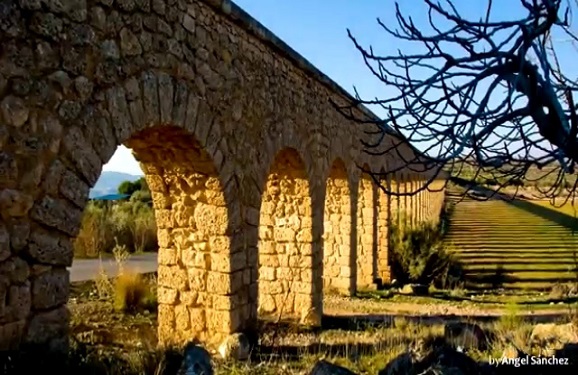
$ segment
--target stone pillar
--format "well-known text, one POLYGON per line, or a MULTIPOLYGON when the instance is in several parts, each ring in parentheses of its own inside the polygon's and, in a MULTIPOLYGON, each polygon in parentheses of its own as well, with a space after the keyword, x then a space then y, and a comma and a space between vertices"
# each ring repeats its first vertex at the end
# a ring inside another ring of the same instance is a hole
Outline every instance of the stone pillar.
MULTIPOLYGON (((381 281, 382 283, 386 283, 390 282, 389 250, 389 232, 390 210, 390 197, 380 186, 378 189, 379 196, 378 217, 378 226, 377 271, 377 276, 381 281)), ((390 188, 387 180, 382 180, 382 183, 386 189, 390 188)))
MULTIPOLYGON (((400 222, 399 221, 400 217, 399 212, 400 214, 400 197, 397 195, 391 195, 391 215, 392 219, 391 221, 395 226, 399 227, 400 222)), ((399 193, 401 185, 399 179, 399 173, 397 172, 392 175, 389 175, 390 182, 391 186, 391 191, 395 193, 399 193)))
MULTIPOLYGON (((399 227, 402 232, 407 226, 407 195, 401 195, 399 198, 399 227)), ((404 173, 400 173, 399 194, 405 194, 407 191, 407 177, 404 173)))
MULTIPOLYGON (((242 233, 239 201, 231 198, 240 196, 235 190, 226 190, 221 182, 221 176, 209 155, 191 135, 173 128, 153 128, 137 133, 125 144, 132 149, 144 172, 152 196, 158 233, 158 343, 163 346, 182 345, 194 339, 215 348, 227 335, 254 327, 256 320, 250 313, 254 310, 249 295, 251 268, 247 260, 249 251, 235 233, 242 233), (171 150, 185 150, 190 152, 175 152, 171 150)), ((228 180, 231 175, 223 175, 228 180)))
POLYGON ((342 162, 336 162, 332 167, 326 185, 324 221, 323 251, 324 255, 323 268, 323 288, 325 293, 335 292, 349 296, 353 295, 355 287, 353 267, 355 267, 355 260, 352 253, 351 234, 352 222, 350 197, 352 193, 349 187, 347 173, 342 162))
POLYGON ((408 179, 407 190, 411 195, 408 195, 407 200, 408 198, 408 215, 409 227, 414 230, 416 221, 416 212, 417 214, 416 206, 415 185, 416 184, 415 173, 411 172, 408 179))
MULTIPOLYGON (((314 244, 312 198, 304 165, 296 151, 292 149, 285 149, 278 154, 272 167, 263 192, 259 226, 259 313, 266 317, 296 319, 301 319, 311 311, 315 311, 314 301, 313 248, 314 244)), ((320 218, 323 211, 322 205, 320 218)))
POLYGON ((357 215, 357 289, 363 289, 374 288, 376 259, 375 252, 377 247, 375 242, 377 238, 375 231, 377 218, 376 213, 376 209, 377 201, 376 197, 377 189, 370 176, 362 173, 359 183, 357 215))
MULTIPOLYGON (((418 222, 419 222, 421 226, 425 221, 425 194, 424 190, 421 190, 420 191, 418 195, 418 222)), ((420 179, 418 181, 418 186, 420 190, 424 187, 423 175, 420 175, 420 179)))
POLYGON ((428 224, 431 220, 431 195, 429 190, 429 186, 427 186, 424 191, 424 201, 425 201, 424 205, 425 211, 424 215, 424 219, 428 224))

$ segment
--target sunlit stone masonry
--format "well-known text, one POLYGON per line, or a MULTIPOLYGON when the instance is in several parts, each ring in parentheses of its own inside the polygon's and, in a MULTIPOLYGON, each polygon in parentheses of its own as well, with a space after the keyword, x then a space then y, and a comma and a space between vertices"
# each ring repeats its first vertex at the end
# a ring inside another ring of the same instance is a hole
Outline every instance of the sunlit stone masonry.
MULTIPOLYGON (((390 197, 379 192, 371 179, 356 166, 364 165, 371 171, 387 171, 401 163, 396 153, 373 158, 363 151, 361 140, 372 142, 367 133, 377 129, 350 121, 336 111, 329 101, 345 106, 353 98, 229 0, 0 0, 0 295, 0 349, 9 349, 32 343, 47 344, 55 348, 67 347, 68 327, 69 271, 73 256, 71 241, 78 233, 88 193, 119 144, 130 147, 141 164, 152 193, 158 229, 159 344, 183 344, 194 339, 215 346, 231 333, 256 331, 258 317, 293 318, 307 324, 319 324, 323 313, 323 292, 332 290, 349 295, 389 276, 387 233, 393 214, 417 205, 392 205, 390 197)), ((427 219, 436 221, 443 204, 443 190, 426 194, 427 219)), ((405 189, 408 175, 402 169, 392 186, 405 189)), ((359 108, 355 116, 376 119, 369 111, 359 108)), ((411 157, 412 149, 406 144, 399 149, 411 157)), ((425 181, 427 175, 413 174, 413 178, 425 181)))

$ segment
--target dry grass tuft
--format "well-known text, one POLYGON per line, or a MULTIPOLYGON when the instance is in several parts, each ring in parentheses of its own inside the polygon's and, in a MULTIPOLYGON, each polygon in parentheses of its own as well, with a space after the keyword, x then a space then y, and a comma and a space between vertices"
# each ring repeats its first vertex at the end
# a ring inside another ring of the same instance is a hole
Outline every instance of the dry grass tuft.
POLYGON ((125 271, 118 276, 115 283, 114 302, 114 306, 117 311, 129 312, 130 313, 152 308, 156 305, 156 301, 149 284, 144 277, 137 273, 129 272, 125 271))

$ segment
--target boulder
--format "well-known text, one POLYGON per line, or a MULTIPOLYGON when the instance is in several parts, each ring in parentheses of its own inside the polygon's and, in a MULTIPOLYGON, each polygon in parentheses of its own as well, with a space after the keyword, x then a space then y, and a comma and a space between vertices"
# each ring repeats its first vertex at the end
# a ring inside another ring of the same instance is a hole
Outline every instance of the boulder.
POLYGON ((415 367, 417 360, 415 353, 411 352, 407 352, 400 355, 395 358, 386 365, 386 367, 379 372, 378 375, 403 375, 410 374, 414 373, 415 367))
POLYGON ((566 344, 578 343, 578 328, 572 323, 563 324, 547 323, 540 324, 537 324, 533 329, 530 337, 530 341, 533 346, 537 346, 552 351, 552 350, 561 349, 566 344))
POLYGON ((576 371, 574 372, 578 374, 578 344, 565 344, 562 348, 556 351, 555 356, 558 358, 568 358, 569 366, 576 371))
POLYGON ((406 284, 401 288, 400 293, 401 294, 409 295, 424 296, 429 294, 429 287, 428 285, 418 284, 406 284))
POLYGON ((330 363, 324 360, 319 360, 315 365, 311 371, 309 375, 357 375, 351 371, 346 368, 330 363))
POLYGON ((184 358, 180 368, 177 374, 180 375, 213 375, 213 369, 210 355, 207 350, 195 344, 191 343, 186 346, 184 350, 184 358))
POLYGON ((218 350, 219 353, 223 359, 227 359, 244 360, 248 359, 251 351, 251 347, 250 342, 246 335, 242 333, 235 333, 228 336, 219 347, 218 350))
POLYGON ((453 322, 445 325, 444 330, 444 337, 447 343, 455 347, 461 347, 465 349, 472 349, 485 350, 488 345, 488 340, 487 336, 482 328, 476 324, 461 322, 453 322))
POLYGON ((463 353, 459 352, 445 344, 444 346, 435 348, 428 354, 423 359, 419 360, 416 354, 411 352, 402 354, 390 362, 378 375, 444 375, 476 375, 482 373, 481 368, 474 360, 463 353))

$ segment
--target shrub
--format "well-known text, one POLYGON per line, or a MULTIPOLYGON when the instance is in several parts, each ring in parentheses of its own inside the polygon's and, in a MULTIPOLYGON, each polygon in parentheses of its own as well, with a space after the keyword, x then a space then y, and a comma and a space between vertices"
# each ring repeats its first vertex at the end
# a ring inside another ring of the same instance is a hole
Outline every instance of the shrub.
POLYGON ((80 231, 73 243, 74 253, 76 257, 81 257, 96 258, 111 248, 113 235, 111 230, 106 208, 103 206, 98 206, 92 203, 88 203, 83 214, 80 231))
POLYGON ((119 244, 126 246, 130 252, 154 251, 157 247, 157 234, 156 223, 153 209, 147 203, 136 201, 124 202, 115 206, 112 215, 112 220, 114 223, 114 229, 115 235, 119 240, 119 244))
POLYGON ((443 241, 443 237, 440 226, 424 223, 413 229, 405 229, 397 225, 393 225, 390 232, 393 253, 392 270, 396 279, 403 283, 431 284, 433 282, 440 286, 445 287, 451 276, 459 276, 461 270, 458 264, 447 250, 443 241))
POLYGON ((136 199, 131 201, 111 204, 111 202, 95 201, 89 202, 86 206, 82 220, 80 231, 74 242, 74 249, 75 257, 83 257, 96 258, 105 253, 111 253, 115 245, 125 246, 129 252, 157 251, 157 233, 155 217, 153 209, 149 203, 136 199))
POLYGON ((115 283, 114 306, 116 310, 127 312, 135 312, 149 307, 153 303, 154 299, 148 284, 144 278, 140 274, 124 271, 117 278, 115 283))

